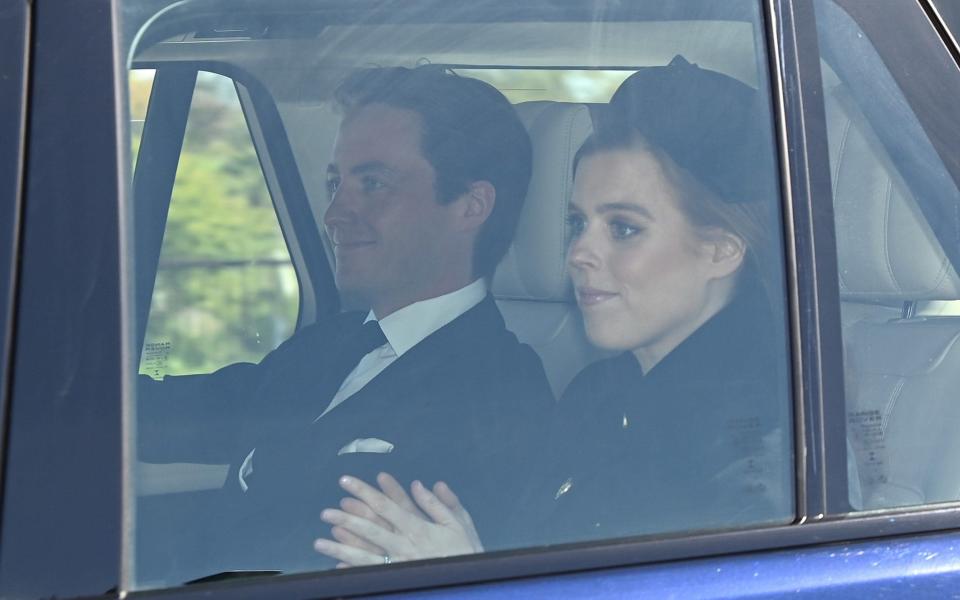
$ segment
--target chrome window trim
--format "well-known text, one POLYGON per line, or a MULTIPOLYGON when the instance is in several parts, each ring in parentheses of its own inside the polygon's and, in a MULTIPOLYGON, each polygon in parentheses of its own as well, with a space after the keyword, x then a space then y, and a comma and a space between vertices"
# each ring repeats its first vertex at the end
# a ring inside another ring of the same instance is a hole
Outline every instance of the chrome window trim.
POLYGON ((916 0, 927 15, 933 25, 937 30, 941 37, 944 44, 955 60, 960 64, 960 44, 957 37, 941 14, 933 0, 916 0))

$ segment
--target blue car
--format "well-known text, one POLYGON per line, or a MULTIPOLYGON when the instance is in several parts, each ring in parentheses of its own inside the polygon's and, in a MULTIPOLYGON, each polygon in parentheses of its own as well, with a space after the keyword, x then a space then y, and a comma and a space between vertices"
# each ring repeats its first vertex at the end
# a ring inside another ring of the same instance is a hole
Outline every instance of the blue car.
POLYGON ((0 598, 193 597, 945 598, 960 596, 960 98, 960 4, 951 0, 474 0, 88 0, 84 2, 5 0, 0 15, 0 598), (355 334, 334 335, 350 318, 379 332, 372 345, 351 349, 355 334), (443 280, 461 259, 473 269, 460 284, 443 280), (493 319, 470 330, 455 325, 481 309, 493 319), (497 238, 488 270, 477 258, 488 236, 497 238), (505 211, 514 170, 520 190, 512 218, 505 211), (432 361, 415 362, 437 338, 448 340, 432 361))

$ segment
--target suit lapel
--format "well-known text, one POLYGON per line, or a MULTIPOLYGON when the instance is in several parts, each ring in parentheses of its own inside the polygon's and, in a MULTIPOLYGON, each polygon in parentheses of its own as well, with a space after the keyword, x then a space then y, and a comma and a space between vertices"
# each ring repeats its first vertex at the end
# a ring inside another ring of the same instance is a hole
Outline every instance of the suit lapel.
POLYGON ((489 341, 505 329, 505 324, 492 298, 489 294, 485 299, 417 344, 396 360, 352 396, 334 408, 316 423, 320 424, 325 420, 336 415, 351 413, 370 415, 382 410, 388 412, 412 407, 412 402, 425 379, 435 377, 445 378, 451 376, 443 366, 453 364, 460 356, 472 352, 484 352, 489 345, 489 341))
POLYGON ((359 320, 363 320, 364 314, 359 312, 337 314, 326 322, 317 324, 303 331, 295 346, 284 350, 285 356, 281 367, 274 372, 262 392, 269 410, 279 423, 292 424, 299 423, 308 424, 323 412, 349 371, 342 373, 343 368, 337 365, 338 351, 350 341, 345 338, 359 320))

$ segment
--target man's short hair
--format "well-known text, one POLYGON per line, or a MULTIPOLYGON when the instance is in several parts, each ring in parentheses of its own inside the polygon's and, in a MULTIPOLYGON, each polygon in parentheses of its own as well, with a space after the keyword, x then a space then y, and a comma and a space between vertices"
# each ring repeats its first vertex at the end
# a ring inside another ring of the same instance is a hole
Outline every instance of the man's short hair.
POLYGON ((344 114, 361 107, 377 103, 418 113, 422 123, 421 151, 435 171, 437 200, 442 204, 450 202, 468 191, 470 183, 487 180, 497 190, 494 209, 478 234, 473 255, 474 275, 490 277, 508 249, 516 229, 531 175, 532 151, 529 136, 511 104, 496 88, 480 80, 460 76, 442 67, 425 65, 412 69, 401 67, 363 69, 349 75, 334 93, 335 102, 344 114))

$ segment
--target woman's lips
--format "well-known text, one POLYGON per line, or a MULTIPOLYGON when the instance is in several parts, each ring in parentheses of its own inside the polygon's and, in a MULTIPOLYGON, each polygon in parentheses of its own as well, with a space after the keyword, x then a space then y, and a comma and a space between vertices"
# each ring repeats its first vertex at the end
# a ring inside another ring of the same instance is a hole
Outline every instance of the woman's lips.
POLYGON ((616 293, 589 287, 578 287, 576 291, 578 303, 581 307, 587 307, 596 305, 604 302, 618 295, 616 293))

